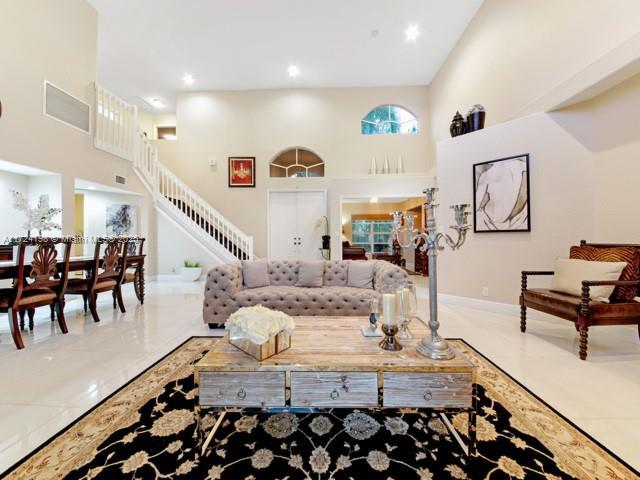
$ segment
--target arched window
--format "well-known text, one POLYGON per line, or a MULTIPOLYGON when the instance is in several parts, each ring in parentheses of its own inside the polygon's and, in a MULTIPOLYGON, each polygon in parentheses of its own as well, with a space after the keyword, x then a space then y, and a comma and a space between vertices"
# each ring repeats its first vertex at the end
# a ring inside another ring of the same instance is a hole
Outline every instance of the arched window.
POLYGON ((414 134, 418 132, 418 121, 415 115, 402 106, 386 104, 377 107, 370 111, 361 121, 361 132, 363 135, 392 134, 414 134))
POLYGON ((292 148, 284 151, 277 155, 270 163, 270 177, 324 177, 324 161, 317 155, 309 150, 302 148, 292 148))

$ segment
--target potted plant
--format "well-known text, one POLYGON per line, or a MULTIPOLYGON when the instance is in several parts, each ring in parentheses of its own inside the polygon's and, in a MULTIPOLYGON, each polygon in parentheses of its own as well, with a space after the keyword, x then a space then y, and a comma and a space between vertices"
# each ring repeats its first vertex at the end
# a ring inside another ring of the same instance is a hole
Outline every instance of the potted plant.
POLYGON ((201 275, 202 269, 199 262, 191 262, 185 259, 184 265, 180 270, 180 274, 183 281, 190 282, 197 281, 201 275))
POLYGON ((322 216, 318 218, 315 224, 315 229, 322 232, 322 250, 330 250, 330 240, 328 219, 326 216, 322 216))

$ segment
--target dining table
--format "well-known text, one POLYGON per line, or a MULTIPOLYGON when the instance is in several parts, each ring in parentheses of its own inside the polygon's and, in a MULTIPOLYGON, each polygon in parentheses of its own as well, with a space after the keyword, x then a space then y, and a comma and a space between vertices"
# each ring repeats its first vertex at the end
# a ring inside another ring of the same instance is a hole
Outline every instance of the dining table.
MULTIPOLYGON (((144 265, 146 255, 143 254, 127 256, 126 261, 126 269, 135 268, 134 277, 134 287, 136 295, 142 305, 144 302, 145 288, 144 265)), ((69 269, 70 272, 79 271, 88 271, 92 269, 95 260, 93 255, 85 256, 70 256, 69 269)), ((0 261, 0 280, 5 279, 13 279, 17 278, 17 273, 18 267, 16 261, 12 260, 0 261)), ((25 268, 30 270, 30 265, 26 263, 25 268)), ((58 264, 61 265, 64 261, 59 261, 58 264)))

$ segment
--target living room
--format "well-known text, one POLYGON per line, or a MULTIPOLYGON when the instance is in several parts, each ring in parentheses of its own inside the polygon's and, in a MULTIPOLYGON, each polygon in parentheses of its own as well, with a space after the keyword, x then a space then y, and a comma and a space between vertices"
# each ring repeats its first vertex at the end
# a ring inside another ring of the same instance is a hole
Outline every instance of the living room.
POLYGON ((294 0, 247 1, 3 0, 0 33, 6 75, 0 75, 0 199, 4 203, 0 250, 0 331, 0 469, 7 478, 488 478, 639 479, 640 229, 637 225, 640 136, 635 122, 640 101, 640 4, 633 0, 515 0, 298 2, 294 0))

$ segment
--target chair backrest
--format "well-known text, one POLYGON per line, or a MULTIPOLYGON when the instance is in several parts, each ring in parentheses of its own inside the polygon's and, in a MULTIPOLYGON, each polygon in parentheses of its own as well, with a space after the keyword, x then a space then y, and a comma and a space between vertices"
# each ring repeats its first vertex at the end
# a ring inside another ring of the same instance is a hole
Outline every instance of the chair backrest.
POLYGON ((136 238, 128 238, 127 249, 127 254, 129 257, 134 256, 143 255, 143 249, 145 238, 138 237, 136 238))
POLYGON ((90 282, 93 286, 100 280, 112 278, 118 281, 122 278, 124 264, 127 256, 127 239, 116 237, 112 238, 97 238, 94 254, 93 267, 90 276, 90 282), (102 250, 104 245, 104 253, 102 250))
POLYGON ((69 263, 72 240, 68 238, 23 238, 20 243, 17 255, 17 274, 14 286, 16 291, 14 301, 16 306, 25 292, 36 289, 48 289, 56 292, 58 299, 62 296, 67 285, 69 270, 69 263), (61 259, 57 247, 64 245, 64 252, 61 259), (28 250, 31 258, 28 266, 26 258, 28 250))

